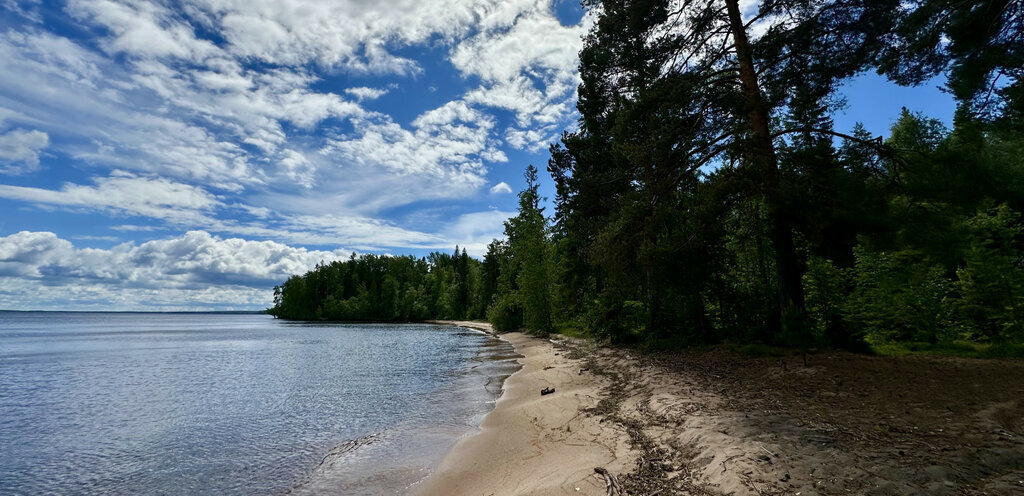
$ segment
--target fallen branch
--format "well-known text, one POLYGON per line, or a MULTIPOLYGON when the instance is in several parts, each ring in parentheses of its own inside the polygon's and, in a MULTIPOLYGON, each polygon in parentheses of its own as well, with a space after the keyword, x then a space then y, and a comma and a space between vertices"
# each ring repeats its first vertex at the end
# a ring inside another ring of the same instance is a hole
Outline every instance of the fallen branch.
POLYGON ((625 494, 616 477, 604 468, 602 467, 595 467, 594 470, 597 474, 601 475, 604 479, 606 484, 606 492, 607 496, 621 496, 625 494))

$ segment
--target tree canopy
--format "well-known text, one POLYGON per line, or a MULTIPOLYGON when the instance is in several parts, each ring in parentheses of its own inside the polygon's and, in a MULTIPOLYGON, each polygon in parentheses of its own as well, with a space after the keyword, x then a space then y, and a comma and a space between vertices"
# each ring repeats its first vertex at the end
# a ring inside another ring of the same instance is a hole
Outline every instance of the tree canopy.
POLYGON ((536 169, 529 165, 517 215, 505 223, 505 238, 492 242, 482 263, 463 254, 432 255, 429 260, 369 256, 328 264, 289 280, 280 290, 272 312, 285 317, 413 319, 429 316, 487 317, 500 329, 524 327, 535 332, 570 331, 615 341, 712 343, 730 340, 798 346, 862 347, 865 343, 970 341, 988 343, 1024 342, 1024 90, 1021 82, 1024 15, 1019 1, 764 0, 754 15, 744 18, 738 0, 587 0, 597 19, 580 54, 579 125, 551 147, 548 169, 556 190, 551 218, 544 216, 536 169), (859 126, 849 134, 835 131, 830 116, 843 103, 836 90, 849 78, 873 70, 909 86, 943 74, 959 107, 952 127, 904 109, 887 136, 872 136, 859 126))

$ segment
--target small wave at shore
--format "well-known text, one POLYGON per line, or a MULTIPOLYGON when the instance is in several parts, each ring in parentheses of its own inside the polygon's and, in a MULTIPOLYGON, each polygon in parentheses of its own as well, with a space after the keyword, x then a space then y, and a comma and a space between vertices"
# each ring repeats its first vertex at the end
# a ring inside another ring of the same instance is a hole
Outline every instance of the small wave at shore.
POLYGON ((460 439, 475 432, 484 416, 492 410, 496 400, 500 397, 505 379, 520 367, 516 361, 519 356, 510 344, 496 337, 480 345, 480 350, 472 360, 473 365, 464 370, 452 384, 423 397, 423 411, 413 418, 387 430, 373 433, 339 444, 325 454, 321 462, 285 493, 299 496, 332 493, 352 495, 406 494, 414 486, 429 476, 446 452, 460 439))

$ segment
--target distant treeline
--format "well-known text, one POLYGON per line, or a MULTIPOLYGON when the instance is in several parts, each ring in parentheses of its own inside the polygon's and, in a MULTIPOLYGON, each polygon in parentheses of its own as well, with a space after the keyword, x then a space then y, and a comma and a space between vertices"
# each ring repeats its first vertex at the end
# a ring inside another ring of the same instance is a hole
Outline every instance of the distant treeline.
POLYGON ((495 287, 494 278, 489 278, 482 264, 457 248, 453 254, 433 253, 425 258, 398 256, 354 255, 346 261, 323 262, 305 275, 292 277, 274 290, 274 306, 267 312, 280 318, 309 320, 362 321, 409 321, 429 319, 479 319, 484 317, 495 287))
POLYGON ((556 185, 555 211, 549 219, 539 205, 536 168, 528 167, 517 216, 505 223, 505 239, 493 241, 482 263, 458 253, 425 259, 369 256, 325 265, 282 286, 273 313, 286 317, 335 319, 453 317, 486 317, 499 328, 576 332, 616 341, 707 343, 730 341, 805 346, 859 347, 866 343, 1024 343, 1024 15, 1020 3, 929 0, 911 3, 875 0, 834 1, 775 0, 761 4, 758 19, 774 26, 752 40, 736 0, 705 0, 683 3, 661 1, 587 0, 598 16, 580 55, 579 126, 551 147, 548 169, 556 185), (958 105, 953 126, 904 110, 887 137, 873 136, 860 126, 848 134, 835 131, 829 116, 843 104, 836 90, 851 77, 871 69, 903 85, 925 84, 941 73, 958 105))

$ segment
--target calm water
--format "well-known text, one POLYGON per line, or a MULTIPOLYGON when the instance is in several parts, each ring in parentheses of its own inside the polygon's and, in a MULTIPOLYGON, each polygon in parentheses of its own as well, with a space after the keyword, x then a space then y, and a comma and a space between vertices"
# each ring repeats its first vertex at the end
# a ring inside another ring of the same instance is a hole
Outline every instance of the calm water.
POLYGON ((48 313, 0 313, 0 494, 279 494, 284 493, 399 494, 424 477, 457 438, 473 431, 500 392, 501 379, 515 369, 510 346, 489 336, 459 328, 427 325, 340 325, 285 322, 261 315, 48 313))

